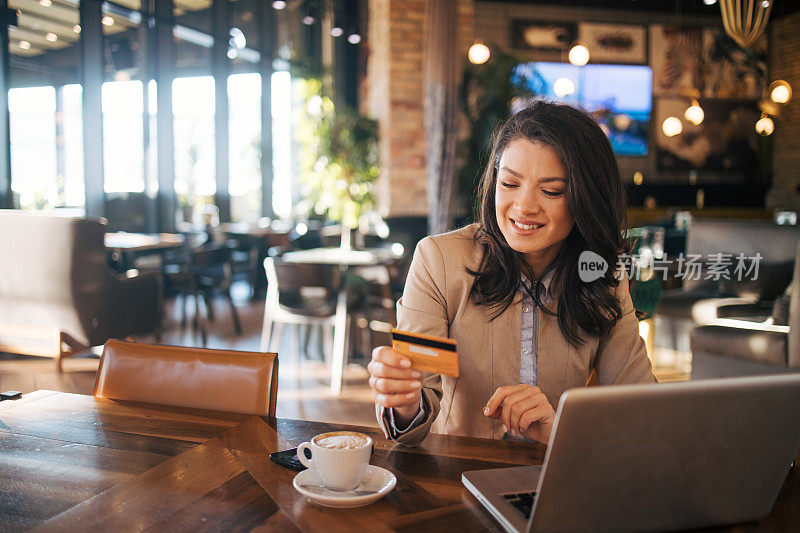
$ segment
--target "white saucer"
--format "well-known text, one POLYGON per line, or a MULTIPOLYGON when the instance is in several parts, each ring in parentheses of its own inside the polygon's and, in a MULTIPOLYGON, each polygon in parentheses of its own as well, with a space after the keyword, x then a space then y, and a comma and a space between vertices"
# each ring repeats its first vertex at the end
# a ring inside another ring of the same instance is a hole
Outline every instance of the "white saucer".
POLYGON ((366 475, 359 486, 355 489, 350 491, 334 491, 325 487, 316 471, 312 469, 305 470, 296 475, 293 482, 294 488, 304 496, 316 503, 328 507, 345 508, 358 507, 370 504, 379 499, 392 490, 396 484, 396 477, 389 471, 380 467, 369 465, 366 475))

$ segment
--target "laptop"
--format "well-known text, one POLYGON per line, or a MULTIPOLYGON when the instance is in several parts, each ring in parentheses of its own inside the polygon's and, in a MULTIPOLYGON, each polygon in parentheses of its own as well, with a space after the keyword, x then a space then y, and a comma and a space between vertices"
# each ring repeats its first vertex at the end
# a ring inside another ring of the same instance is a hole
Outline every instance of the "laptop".
POLYGON ((800 447, 800 374, 790 374, 649 385, 610 386, 568 390, 561 398, 543 465, 463 472, 462 482, 508 532, 537 531, 646 531, 694 528, 758 520, 769 514, 800 447))

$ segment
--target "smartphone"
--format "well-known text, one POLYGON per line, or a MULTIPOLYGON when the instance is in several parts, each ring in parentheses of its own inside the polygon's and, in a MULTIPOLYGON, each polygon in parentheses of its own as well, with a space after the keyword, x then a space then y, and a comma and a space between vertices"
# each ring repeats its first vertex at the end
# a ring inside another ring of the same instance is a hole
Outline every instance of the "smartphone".
MULTIPOLYGON (((270 454, 269 458, 276 463, 280 465, 296 471, 304 471, 306 468, 299 460, 297 456, 297 448, 286 450, 270 454)), ((307 458, 309 458, 308 453, 307 451, 307 458)))
POLYGON ((0 393, 0 401, 5 400, 14 400, 19 399, 22 397, 22 393, 19 391, 11 390, 13 391, 7 391, 0 393))

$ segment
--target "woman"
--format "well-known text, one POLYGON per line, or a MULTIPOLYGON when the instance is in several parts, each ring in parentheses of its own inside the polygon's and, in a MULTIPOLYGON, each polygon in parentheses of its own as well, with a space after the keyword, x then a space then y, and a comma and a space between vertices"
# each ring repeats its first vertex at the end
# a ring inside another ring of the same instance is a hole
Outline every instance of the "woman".
POLYGON ((591 117, 567 105, 538 102, 509 118, 495 133, 490 161, 482 177, 479 222, 449 233, 423 239, 417 246, 398 311, 398 329, 456 339, 458 345, 460 378, 421 373, 409 368, 410 360, 388 347, 375 348, 369 367, 379 423, 388 437, 410 446, 421 442, 429 431, 486 438, 523 438, 548 443, 559 397, 568 388, 585 386, 594 372, 599 384, 655 383, 624 276, 614 276, 618 254, 624 251, 625 199, 617 163, 608 139, 591 117), (601 278, 586 283, 580 279, 579 256, 586 250, 601 256, 610 267, 601 278))

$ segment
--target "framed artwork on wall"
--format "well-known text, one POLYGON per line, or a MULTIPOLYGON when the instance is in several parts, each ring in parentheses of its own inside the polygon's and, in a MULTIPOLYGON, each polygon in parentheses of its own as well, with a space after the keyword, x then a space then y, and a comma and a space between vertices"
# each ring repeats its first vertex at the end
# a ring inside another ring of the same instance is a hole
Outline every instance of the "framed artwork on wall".
POLYGON ((589 49, 592 63, 599 63, 647 64, 647 32, 645 26, 631 25, 591 23, 580 23, 578 29, 578 39, 589 49))
POLYGON ((514 19, 511 23, 511 42, 514 49, 535 52, 561 53, 567 51, 577 36, 577 26, 573 23, 565 23, 514 19))
POLYGON ((653 69, 654 86, 653 90, 654 96, 676 96, 739 100, 757 99, 761 97, 766 81, 766 37, 762 37, 752 49, 743 49, 721 29, 686 26, 652 25, 650 29, 650 63, 653 69))
POLYGON ((759 152, 759 141, 754 125, 761 114, 754 101, 716 100, 700 100, 706 117, 701 124, 695 125, 684 119, 684 112, 690 103, 686 99, 663 97, 655 100, 655 136, 657 167, 661 170, 694 170, 710 172, 718 176, 741 176, 749 179, 761 175, 762 169, 759 152), (671 116, 679 118, 683 128, 680 134, 668 138, 663 132, 661 126, 666 118, 671 116))

